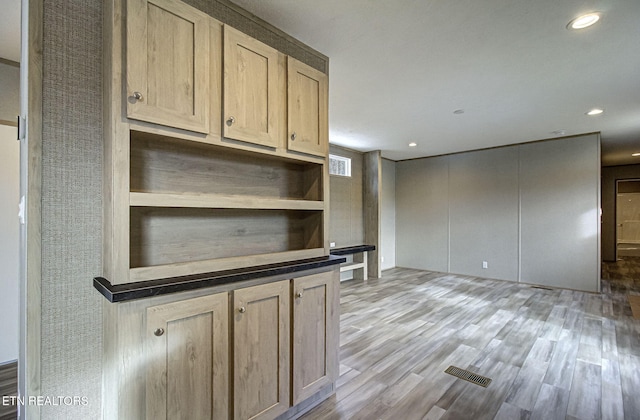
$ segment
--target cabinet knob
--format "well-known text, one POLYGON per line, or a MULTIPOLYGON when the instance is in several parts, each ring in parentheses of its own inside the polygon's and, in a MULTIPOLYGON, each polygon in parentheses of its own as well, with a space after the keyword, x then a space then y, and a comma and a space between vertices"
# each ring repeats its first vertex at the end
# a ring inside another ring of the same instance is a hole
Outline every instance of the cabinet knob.
POLYGON ((154 331, 154 335, 159 337, 163 335, 165 331, 163 328, 158 328, 154 331))
POLYGON ((235 117, 231 116, 227 119, 227 121, 226 122, 228 126, 230 126, 234 124, 235 122, 235 117))
POLYGON ((132 97, 138 101, 143 101, 143 96, 140 92, 136 91, 135 93, 134 91, 132 97))
POLYGON ((294 141, 295 141, 297 137, 297 133, 295 132, 294 131, 291 135, 291 140, 294 141))
POLYGON ((239 308, 238 311, 240 313, 244 313, 246 312, 246 308, 243 306, 239 308))
POLYGON ((301 298, 303 297, 303 293, 304 292, 300 291, 296 294, 297 298, 301 298))

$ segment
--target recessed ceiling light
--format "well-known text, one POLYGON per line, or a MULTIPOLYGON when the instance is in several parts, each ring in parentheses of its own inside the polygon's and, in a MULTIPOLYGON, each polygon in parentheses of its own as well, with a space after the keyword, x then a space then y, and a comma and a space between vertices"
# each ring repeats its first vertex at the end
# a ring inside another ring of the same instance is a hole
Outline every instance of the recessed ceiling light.
POLYGON ((409 146, 412 147, 416 147, 417 145, 417 143, 413 142, 409 143, 409 146))
POLYGON ((571 21, 567 26, 568 29, 581 29, 586 28, 598 22, 602 14, 598 12, 594 12, 592 13, 586 14, 578 17, 571 21))
POLYGON ((586 113, 586 115, 593 116, 601 114, 605 111, 604 110, 599 108, 594 108, 586 113))
POLYGON ((634 153, 630 156, 636 157, 639 157, 640 156, 640 152, 638 153, 634 153))

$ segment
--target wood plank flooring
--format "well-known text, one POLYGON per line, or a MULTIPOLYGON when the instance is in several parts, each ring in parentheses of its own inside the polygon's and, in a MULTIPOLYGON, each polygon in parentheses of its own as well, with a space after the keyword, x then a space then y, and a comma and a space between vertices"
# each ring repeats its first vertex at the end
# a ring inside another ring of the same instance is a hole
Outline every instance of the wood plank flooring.
POLYGON ((355 280, 342 283, 341 298, 340 375, 336 394, 303 416, 302 419, 475 419, 639 419, 640 412, 640 321, 632 319, 628 301, 621 294, 640 291, 639 282, 625 280, 624 284, 603 280, 603 294, 593 294, 567 290, 548 290, 515 283, 407 269, 393 269, 383 273, 383 278, 366 282, 355 280), (443 372, 451 364, 493 379, 486 389, 443 372))
POLYGON ((16 405, 4 404, 3 397, 17 396, 18 391, 17 378, 18 380, 17 362, 8 362, 0 365, 0 420, 13 420, 17 418, 17 409, 16 405))

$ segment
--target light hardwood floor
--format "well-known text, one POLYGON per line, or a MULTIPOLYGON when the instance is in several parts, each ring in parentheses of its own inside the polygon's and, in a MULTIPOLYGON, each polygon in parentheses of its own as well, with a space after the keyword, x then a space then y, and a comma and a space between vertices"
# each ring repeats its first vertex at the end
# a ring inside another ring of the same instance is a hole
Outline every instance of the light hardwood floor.
POLYGON ((640 419, 640 320, 633 320, 626 300, 612 283, 603 279, 603 294, 593 294, 567 290, 548 290, 515 283, 405 269, 393 269, 383 273, 382 279, 365 282, 355 280, 342 283, 341 294, 340 374, 335 395, 305 415, 303 419, 456 419, 640 419), (487 389, 456 378, 443 372, 451 364, 493 379, 487 389))

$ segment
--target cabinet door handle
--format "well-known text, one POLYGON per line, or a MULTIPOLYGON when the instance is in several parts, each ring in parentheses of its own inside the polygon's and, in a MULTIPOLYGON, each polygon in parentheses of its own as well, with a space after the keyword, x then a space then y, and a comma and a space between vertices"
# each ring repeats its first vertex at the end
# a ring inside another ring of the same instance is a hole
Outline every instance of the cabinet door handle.
POLYGON ((133 92, 133 98, 138 101, 143 101, 143 96, 140 92, 136 91, 137 92, 133 92))
POLYGON ((246 308, 243 306, 239 308, 238 311, 240 313, 244 313, 246 312, 246 308))
POLYGON ((301 298, 303 297, 303 293, 304 292, 300 291, 296 294, 297 298, 301 298))
POLYGON ((297 133, 295 132, 294 131, 291 135, 291 140, 294 141, 295 141, 297 137, 297 133))
POLYGON ((159 337, 163 335, 165 331, 163 328, 158 328, 154 331, 154 335, 159 337))
POLYGON ((235 122, 235 117, 231 116, 227 119, 227 121, 226 122, 228 126, 230 126, 234 124, 235 122))

